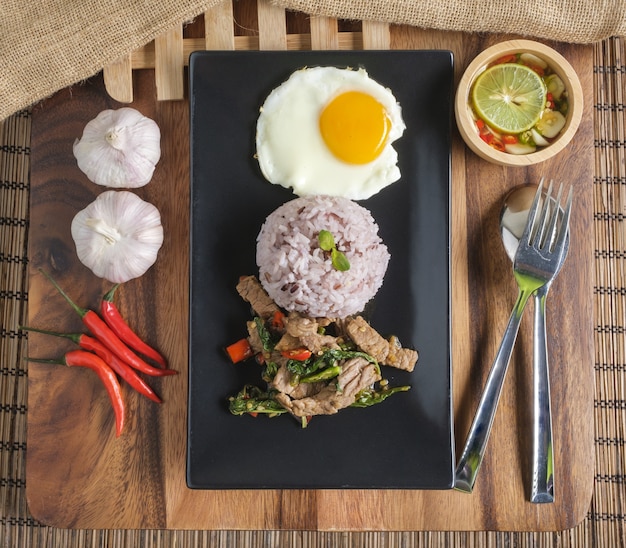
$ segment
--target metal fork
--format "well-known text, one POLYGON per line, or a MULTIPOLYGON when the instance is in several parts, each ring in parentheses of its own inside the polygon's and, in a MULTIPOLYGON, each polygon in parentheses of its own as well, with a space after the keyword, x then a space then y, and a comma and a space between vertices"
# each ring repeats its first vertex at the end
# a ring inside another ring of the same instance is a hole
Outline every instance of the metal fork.
POLYGON ((527 222, 516 252, 513 270, 519 289, 517 300, 513 308, 498 351, 491 369, 475 416, 472 423, 465 446, 455 472, 454 488, 471 494, 482 461, 515 341, 524 309, 531 295, 536 291, 552 281, 559 271, 566 257, 570 214, 572 201, 572 189, 570 188, 563 214, 559 215, 562 186, 553 207, 550 208, 552 185, 550 185, 542 210, 538 211, 544 183, 540 183, 529 212, 527 222))
MULTIPOLYGON (((532 480, 530 498, 531 503, 550 503, 554 501, 554 454, 552 438, 552 426, 550 392, 549 370, 545 320, 547 296, 551 285, 551 281, 538 289, 534 295, 534 320, 533 337, 534 341, 533 352, 533 441, 532 464, 532 480)), ((552 180, 543 207, 552 208, 551 217, 562 215, 563 211, 559 206, 561 196, 560 192, 556 199, 550 200, 552 180)), ((566 237, 563 253, 567 254, 570 237, 566 237)))

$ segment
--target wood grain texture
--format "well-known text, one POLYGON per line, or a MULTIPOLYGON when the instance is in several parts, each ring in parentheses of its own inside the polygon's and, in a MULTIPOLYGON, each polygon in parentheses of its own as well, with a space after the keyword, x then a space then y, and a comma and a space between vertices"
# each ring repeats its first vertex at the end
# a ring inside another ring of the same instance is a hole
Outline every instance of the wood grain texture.
POLYGON ((204 46, 206 50, 233 50, 235 46, 233 27, 233 7, 231 2, 222 2, 204 13, 205 31, 205 44, 204 46))
POLYGON ((265 0, 261 0, 258 4, 259 49, 264 50, 281 50, 286 49, 287 45, 286 40, 286 14, 284 9, 274 5, 265 0))
POLYGON ((174 28, 156 37, 154 41, 155 57, 156 61, 155 66, 155 75, 157 94, 158 100, 182 100, 184 97, 184 67, 183 32, 182 25, 174 28))
POLYGON ((131 103, 133 99, 132 57, 130 53, 116 62, 108 66, 103 69, 103 74, 105 86, 108 92, 116 101, 124 103, 131 103))
POLYGON ((380 49, 385 50, 389 49, 390 45, 390 25, 386 23, 371 21, 362 21, 363 49, 374 50, 380 49))
MULTIPOLYGON (((580 76, 586 102, 582 125, 571 145, 557 158, 530 168, 506 168, 486 163, 466 149, 455 130, 452 152, 452 195, 453 359, 455 438, 460 450, 516 294, 510 265, 499 240, 498 215, 505 192, 519 184, 537 181, 542 175, 567 180, 576 188, 570 255, 548 299, 556 472, 556 503, 540 506, 529 504, 531 428, 531 314, 525 317, 476 489, 472 496, 456 492, 341 490, 307 491, 205 491, 185 487, 189 241, 188 102, 157 102, 153 71, 136 72, 134 107, 158 122, 163 134, 163 154, 152 182, 136 192, 156 205, 162 214, 166 237, 156 265, 142 278, 127 283, 118 291, 122 312, 147 340, 162 349, 179 375, 155 384, 165 403, 159 406, 126 390, 130 418, 124 436, 115 440, 113 414, 102 390, 89 371, 33 364, 29 368, 27 494, 30 510, 39 521, 59 527, 96 528, 396 530, 560 530, 575 526, 587 513, 593 485, 593 454, 592 195, 593 191, 592 48, 551 43, 571 62, 580 76)), ((107 286, 78 263, 68 229, 72 216, 103 190, 89 182, 77 168, 70 147, 86 123, 102 109, 120 106, 108 97, 100 77, 61 92, 36 107, 33 112, 29 324, 69 331, 80 329, 80 322, 36 269, 47 268, 80 304, 94 306, 107 286)), ((391 27, 392 49, 450 49, 455 56, 457 82, 464 67, 480 50, 506 37, 433 32, 406 27, 391 27)), ((31 333, 28 352, 33 356, 54 357, 63 353, 65 343, 31 333)))
POLYGON ((338 34, 338 23, 337 19, 320 16, 314 16, 310 20, 311 49, 331 50, 338 49, 339 45, 338 34))

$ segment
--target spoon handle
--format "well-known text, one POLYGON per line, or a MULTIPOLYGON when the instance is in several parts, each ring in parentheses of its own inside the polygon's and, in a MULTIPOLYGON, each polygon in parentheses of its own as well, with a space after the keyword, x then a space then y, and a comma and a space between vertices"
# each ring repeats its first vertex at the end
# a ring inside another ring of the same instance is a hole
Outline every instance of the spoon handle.
POLYGON ((464 449, 456 469, 454 481, 454 488, 471 494, 482 461, 495 415, 502 388, 518 331, 523 311, 534 289, 530 290, 524 288, 520 288, 517 300, 512 311, 497 354, 493 363, 474 418, 470 428, 464 449))
POLYGON ((553 483, 554 475, 551 410, 549 372, 546 337, 545 306, 549 286, 547 285, 537 290, 535 294, 534 329, 534 341, 533 356, 534 360, 533 383, 533 446, 531 503, 550 503, 554 501, 554 487, 553 483))

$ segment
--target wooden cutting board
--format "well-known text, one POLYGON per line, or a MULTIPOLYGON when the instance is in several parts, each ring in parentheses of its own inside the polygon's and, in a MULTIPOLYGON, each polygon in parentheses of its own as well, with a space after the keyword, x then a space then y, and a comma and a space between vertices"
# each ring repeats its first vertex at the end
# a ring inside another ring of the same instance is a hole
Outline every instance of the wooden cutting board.
MULTIPOLYGON (((552 289, 548 305, 554 429, 556 503, 545 505, 529 504, 531 424, 531 313, 525 316, 481 473, 472 496, 453 491, 297 490, 204 491, 187 489, 185 479, 186 441, 189 230, 188 101, 157 101, 153 70, 134 72, 134 107, 157 121, 161 129, 163 154, 152 182, 136 193, 161 209, 166 238, 155 266, 145 276, 124 285, 118 292, 119 307, 135 329, 164 352, 179 375, 154 383, 165 402, 159 406, 124 389, 130 414, 124 435, 115 439, 113 413, 98 380, 89 371, 31 363, 29 367, 27 493, 30 512, 43 523, 66 528, 269 529, 338 530, 557 530, 574 527, 586 514, 591 498, 593 479, 593 224, 593 127, 592 48, 551 44, 570 61, 580 76, 586 102, 583 121, 574 142, 557 158, 534 167, 509 169, 485 163, 466 148, 455 130, 452 157, 453 376, 455 435, 459 453, 517 292, 510 266, 500 242, 498 216, 504 194, 518 184, 538 181, 541 176, 565 180, 575 187, 575 202, 569 259, 552 289)), ((121 107, 107 95, 100 76, 51 97, 33 109, 30 239, 29 325, 63 331, 80 331, 81 322, 37 269, 46 268, 80 305, 94 307, 108 286, 77 261, 69 229, 72 216, 103 191, 78 171, 71 148, 86 123, 103 109, 121 107)), ((391 28, 392 49, 449 49, 455 54, 456 78, 479 51, 506 37, 423 31, 406 27, 391 28)), ((70 343, 41 335, 29 334, 29 355, 41 357, 59 357, 70 343)))

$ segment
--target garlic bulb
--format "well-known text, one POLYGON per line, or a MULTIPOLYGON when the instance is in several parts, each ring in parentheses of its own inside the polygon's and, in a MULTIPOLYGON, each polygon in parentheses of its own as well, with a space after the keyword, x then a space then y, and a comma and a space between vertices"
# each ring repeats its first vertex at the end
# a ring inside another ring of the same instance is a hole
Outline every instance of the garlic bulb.
POLYGON ((124 107, 117 110, 105 110, 101 112, 85 126, 81 139, 74 142, 73 151, 79 167, 92 182, 104 186, 118 188, 137 188, 145 185, 151 180, 156 164, 160 158, 160 131, 156 122, 130 107, 124 107))
POLYGON ((163 231, 160 214, 156 207, 128 191, 114 191, 110 190, 101 194, 88 206, 76 214, 71 223, 71 233, 75 243, 78 259, 97 276, 114 283, 121 283, 143 275, 154 263, 163 241, 163 231))

